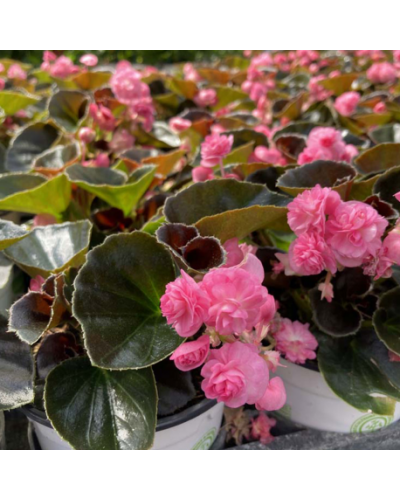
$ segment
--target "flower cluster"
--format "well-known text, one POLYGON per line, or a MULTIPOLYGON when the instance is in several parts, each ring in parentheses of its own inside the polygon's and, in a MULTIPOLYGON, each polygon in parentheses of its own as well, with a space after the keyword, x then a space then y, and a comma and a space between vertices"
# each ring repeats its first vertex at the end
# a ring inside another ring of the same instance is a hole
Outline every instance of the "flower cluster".
POLYGON ((245 404, 255 404, 258 408, 271 411, 281 408, 285 403, 286 398, 284 386, 279 377, 270 378, 269 373, 275 371, 279 363, 279 354, 263 346, 262 342, 268 335, 270 326, 276 314, 276 304, 274 299, 262 284, 264 277, 263 266, 256 256, 253 248, 245 244, 239 245, 237 240, 229 240, 224 246, 227 253, 227 260, 224 266, 208 272, 199 283, 182 270, 181 276, 167 286, 165 295, 161 299, 161 309, 163 314, 179 335, 186 338, 194 336, 205 325, 205 333, 196 340, 185 343, 177 349, 171 358, 179 369, 186 371, 197 368, 204 364, 201 373, 203 377, 202 388, 207 398, 216 399, 232 408, 237 408, 245 404), (215 348, 210 350, 210 343, 215 348))
POLYGON ((300 155, 298 159, 299 166, 301 165, 318 160, 325 160, 350 162, 352 158, 358 154, 358 151, 356 147, 352 145, 347 145, 343 140, 340 132, 333 128, 329 127, 316 127, 311 132, 307 140, 307 146, 300 155))
MULTIPOLYGON (((305 191, 296 197, 288 206, 288 224, 297 237, 290 246, 287 260, 283 254, 277 254, 280 265, 275 266, 275 271, 285 270, 287 275, 295 274, 302 276, 320 275, 324 270, 333 275, 338 269, 363 267, 365 274, 378 278, 391 276, 392 266, 400 263, 400 229, 398 225, 384 238, 389 222, 369 204, 357 201, 343 202, 338 193, 329 188, 322 188, 318 185, 312 189, 305 191)), ((332 293, 328 282, 320 289, 328 300, 332 300, 332 293)))

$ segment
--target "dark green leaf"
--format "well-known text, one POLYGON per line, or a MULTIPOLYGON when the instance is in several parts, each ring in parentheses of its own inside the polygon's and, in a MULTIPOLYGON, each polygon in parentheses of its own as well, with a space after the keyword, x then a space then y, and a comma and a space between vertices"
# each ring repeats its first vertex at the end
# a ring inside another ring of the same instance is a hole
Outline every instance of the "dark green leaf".
POLYGON ((393 415, 395 408, 395 399, 400 401, 400 393, 373 362, 366 360, 362 352, 358 348, 357 339, 352 337, 338 340, 325 335, 318 335, 319 348, 318 357, 319 368, 325 380, 336 395, 355 408, 363 412, 372 412, 379 415, 393 415))
POLYGON ((288 171, 280 177, 276 186, 291 195, 295 196, 307 189, 312 189, 317 183, 322 187, 330 187, 339 192, 344 200, 345 199, 350 186, 356 175, 356 171, 349 164, 322 160, 319 160, 288 171))
POLYGON ((370 137, 372 138, 375 143, 400 143, 400 125, 396 123, 396 124, 385 125, 381 127, 376 128, 369 133, 370 137))
POLYGON ((400 287, 398 287, 382 295, 379 301, 377 310, 374 315, 373 320, 374 326, 379 337, 384 343, 388 349, 397 354, 400 355, 400 287))
POLYGON ((400 166, 391 169, 386 172, 378 178, 377 178, 373 188, 373 193, 378 195, 381 199, 392 205, 396 210, 400 211, 400 202, 393 196, 400 191, 400 166))
POLYGON ((56 173, 67 165, 77 161, 81 153, 79 143, 75 142, 65 146, 60 145, 40 155, 34 162, 33 167, 37 172, 46 174, 47 173, 56 173))
POLYGON ((356 158, 354 159, 354 163, 361 172, 367 174, 387 170, 396 166, 400 166, 400 143, 382 143, 362 153, 356 158))
POLYGON ((88 97, 83 93, 76 91, 60 90, 51 97, 49 104, 49 115, 57 124, 69 132, 75 132, 86 114, 88 103, 88 97))
POLYGON ((130 234, 121 234, 108 237, 103 244, 89 252, 87 263, 81 270, 75 282, 75 292, 73 302, 74 315, 80 322, 85 333, 85 344, 92 362, 96 365, 104 368, 115 369, 141 368, 152 365, 168 356, 181 344, 182 340, 173 329, 168 326, 160 311, 160 298, 165 292, 166 285, 175 279, 175 271, 171 256, 167 249, 153 237, 141 232, 135 232, 130 234))
POLYGON ((33 387, 34 365, 29 346, 21 341, 14 335, 7 332, 7 323, 6 319, 0 316, 0 411, 8 410, 22 406, 33 401, 34 396, 33 387))
POLYGON ((57 139, 59 135, 59 130, 54 126, 50 124, 36 123, 25 127, 12 141, 6 155, 6 169, 11 172, 27 172, 32 169, 35 158, 51 147, 57 139))
POLYGON ((90 238, 91 226, 90 221, 80 221, 72 223, 67 223, 34 228, 25 239, 24 239, 5 250, 7 257, 14 261, 17 265, 32 277, 39 275, 47 277, 51 274, 59 273, 69 267, 80 266, 85 260, 90 238))
POLYGON ((222 135, 232 135, 234 138, 233 148, 236 148, 242 146, 251 142, 254 143, 254 146, 264 146, 268 147, 269 145, 268 139, 265 134, 256 131, 252 129, 242 128, 241 129, 231 130, 223 133, 222 135))
POLYGON ((45 403, 47 416, 60 436, 74 448, 82 450, 124 450, 149 449, 152 445, 154 438, 156 419, 157 397, 154 376, 150 368, 137 371, 107 371, 91 366, 87 358, 77 358, 66 361, 54 369, 47 378, 45 389, 45 403))

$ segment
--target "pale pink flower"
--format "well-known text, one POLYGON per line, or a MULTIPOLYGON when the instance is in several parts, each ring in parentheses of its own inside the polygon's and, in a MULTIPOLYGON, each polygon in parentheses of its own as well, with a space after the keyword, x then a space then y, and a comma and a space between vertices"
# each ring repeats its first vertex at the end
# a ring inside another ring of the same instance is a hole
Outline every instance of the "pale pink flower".
POLYGON ((116 153, 122 152, 132 148, 135 142, 135 138, 130 134, 128 130, 124 129, 120 129, 115 131, 109 145, 110 150, 116 153))
POLYGON ((185 130, 191 127, 192 123, 191 121, 180 117, 175 117, 169 120, 169 125, 172 130, 177 133, 183 132, 185 130))
POLYGON ((356 267, 361 266, 364 260, 370 256, 375 256, 381 247, 381 239, 388 224, 387 220, 381 216, 374 208, 367 204, 356 201, 349 201, 338 205, 335 210, 330 216, 326 224, 326 240, 328 244, 332 249, 338 262, 345 267, 356 267))
POLYGON ((369 68, 367 72, 367 76, 370 81, 375 84, 390 84, 395 82, 397 78, 397 74, 396 70, 392 64, 388 62, 384 62, 380 63, 375 63, 369 68))
POLYGON ((187 274, 182 269, 181 276, 173 282, 168 284, 165 293, 161 299, 161 309, 163 316, 167 318, 167 323, 173 327, 181 337, 189 337, 193 335, 197 332, 208 317, 208 310, 210 305, 210 301, 207 295, 201 287, 187 274))
POLYGON ((214 106, 217 104, 218 100, 216 91, 213 89, 201 89, 196 95, 193 100, 194 100, 195 104, 200 107, 207 107, 214 106))
POLYGON ((254 440, 260 441, 261 444, 266 445, 272 442, 274 438, 271 434, 271 430, 276 424, 276 420, 270 418, 264 413, 260 413, 256 419, 252 419, 251 426, 251 435, 254 440))
POLYGON ((86 144, 88 144, 92 142, 95 138, 96 134, 94 130, 88 127, 82 127, 79 131, 78 136, 81 141, 86 144))
POLYGON ((201 77, 200 75, 191 63, 186 63, 183 67, 183 72, 185 81, 186 80, 190 80, 196 82, 200 82, 202 78, 201 77))
POLYGON ((94 166, 102 168, 108 168, 110 165, 110 160, 107 154, 105 153, 99 153, 96 157, 94 161, 94 166))
POLYGON ((309 84, 309 88, 311 95, 312 98, 316 101, 323 101, 329 98, 332 94, 333 93, 327 90, 319 83, 320 81, 325 79, 326 77, 323 75, 317 75, 319 76, 312 77, 310 80, 309 84))
POLYGON ((80 63, 88 67, 93 67, 97 65, 98 63, 98 59, 96 55, 92 54, 85 54, 79 59, 80 63))
POLYGON ((20 65, 15 63, 10 66, 7 72, 7 77, 10 79, 14 79, 25 80, 27 77, 27 72, 22 69, 20 65))
POLYGON ((45 282, 45 280, 42 276, 38 275, 36 277, 31 279, 30 281, 30 285, 29 287, 30 291, 36 292, 40 292, 42 288, 42 286, 45 282))
POLYGON ((203 181, 214 179, 215 177, 213 170, 209 168, 200 166, 192 169, 192 176, 193 182, 197 183, 198 182, 205 182, 203 181))
POLYGON ((352 92, 347 92, 338 97, 335 102, 335 109, 342 115, 347 117, 352 115, 355 111, 360 101, 361 97, 358 92, 350 91, 352 92))
POLYGON ((258 125, 253 129, 257 132, 259 132, 265 135, 269 138, 273 138, 272 137, 277 129, 271 129, 265 125, 258 125))
POLYGON ((80 68, 73 64, 72 60, 65 56, 59 56, 54 63, 49 69, 51 76, 62 79, 67 77, 78 72, 80 68))
POLYGON ((217 123, 215 124, 214 124, 210 127, 211 133, 212 134, 219 134, 217 135, 224 133, 226 130, 221 124, 217 123))
POLYGON ((287 163, 280 151, 274 148, 268 148, 264 146, 257 146, 252 154, 249 159, 249 162, 257 162, 270 164, 275 165, 285 166, 287 163))
POLYGON ((276 351, 267 351, 262 355, 267 364, 269 370, 273 373, 275 373, 278 367, 281 366, 280 361, 280 353, 276 351))
POLYGON ((92 102, 89 107, 89 115, 93 118, 94 122, 98 125, 100 129, 107 131, 113 131, 116 125, 116 121, 110 109, 102 105, 98 105, 92 102))
POLYGON ((202 290, 206 293, 210 301, 209 316, 206 323, 217 330, 222 335, 241 334, 245 331, 252 330, 259 322, 261 318, 261 309, 268 298, 268 294, 267 289, 260 284, 259 278, 242 269, 234 267, 232 268, 221 268, 210 271, 204 278, 200 285, 202 290))
POLYGON ((129 108, 131 116, 131 119, 141 123, 142 126, 145 131, 150 132, 152 128, 154 120, 155 110, 151 97, 144 98, 135 104, 130 104, 129 108))
POLYGON ((193 370, 201 366, 205 362, 210 350, 210 339, 207 335, 203 335, 200 339, 192 342, 186 342, 176 349, 172 356, 170 358, 175 364, 178 369, 185 372, 193 370))
POLYGON ((113 92, 116 97, 121 103, 129 105, 136 104, 142 101, 143 98, 148 98, 150 95, 150 90, 148 85, 141 81, 141 77, 140 73, 129 66, 117 70, 111 78, 110 83, 113 92))
POLYGON ((318 346, 318 343, 316 339, 309 330, 309 324, 303 324, 297 321, 293 322, 286 318, 279 319, 278 330, 274 334, 275 339, 277 342, 276 349, 285 355, 286 359, 294 363, 300 364, 304 364, 308 358, 310 360, 316 359, 316 354, 315 352, 318 346))
POLYGON ((38 214, 40 215, 36 215, 33 219, 33 227, 45 226, 49 225, 56 224, 57 221, 55 217, 51 215, 47 214, 38 214))
POLYGON ((293 232, 298 236, 312 229, 323 234, 325 229, 326 216, 333 213, 341 201, 339 194, 335 191, 329 188, 322 188, 317 184, 314 188, 305 191, 297 196, 292 202, 288 204, 288 223, 293 232))
POLYGON ((267 364, 258 353, 257 347, 239 342, 225 344, 219 349, 215 350, 211 350, 209 358, 203 367, 201 373, 204 379, 201 385, 203 391, 208 399, 215 400, 225 403, 229 408, 237 408, 245 404, 255 404, 264 394, 269 382, 269 376, 267 364))
POLYGON ((379 250, 377 257, 367 260, 364 270, 364 273, 371 276, 374 276, 376 280, 383 277, 388 278, 392 276, 392 265, 400 265, 400 228, 394 228, 384 240, 382 246, 379 250))
POLYGON ((4 90, 6 82, 5 83, 5 79, 1 78, 0 79, 0 91, 4 90))
POLYGON ((400 192, 396 194, 393 196, 397 199, 396 200, 400 202, 400 192))
POLYGON ((201 166, 211 168, 215 166, 220 164, 224 158, 228 155, 232 148, 234 138, 231 134, 229 136, 212 134, 206 137, 201 146, 201 166))
POLYGON ((223 246, 227 254, 227 263, 221 268, 230 268, 234 267, 243 269, 252 274, 259 279, 259 282, 262 283, 264 279, 265 275, 263 266, 260 260, 255 255, 257 248, 246 244, 239 245, 238 238, 233 238, 235 239, 228 240, 223 246))
POLYGON ((331 303, 334 297, 334 291, 332 283, 328 283, 322 282, 324 283, 319 284, 318 289, 321 293, 321 300, 327 300, 328 303, 331 303))
POLYGON ((400 61, 400 50, 394 50, 393 53, 393 55, 395 62, 399 63, 400 61))
POLYGON ((323 236, 317 232, 312 231, 302 234, 290 245, 289 252, 289 260, 291 269, 298 275, 303 276, 319 275, 323 270, 329 270, 333 275, 337 269, 334 253, 327 245, 323 236))
POLYGON ((48 63, 54 62, 57 58, 56 54, 54 52, 46 50, 43 54, 43 62, 48 63))
POLYGON ((0 73, 3 73, 5 71, 5 67, 1 62, 0 64, 0 73))
POLYGON ((358 154, 358 150, 352 145, 346 145, 342 138, 341 133, 335 129, 330 127, 316 127, 311 132, 307 140, 307 146, 303 152, 299 155, 298 162, 301 165, 318 160, 343 161, 349 162, 354 156, 358 154))
POLYGON ((281 409, 285 406, 287 397, 286 392, 283 381, 280 377, 276 377, 271 379, 265 392, 261 399, 256 402, 256 406, 257 410, 272 411, 277 411, 281 409))

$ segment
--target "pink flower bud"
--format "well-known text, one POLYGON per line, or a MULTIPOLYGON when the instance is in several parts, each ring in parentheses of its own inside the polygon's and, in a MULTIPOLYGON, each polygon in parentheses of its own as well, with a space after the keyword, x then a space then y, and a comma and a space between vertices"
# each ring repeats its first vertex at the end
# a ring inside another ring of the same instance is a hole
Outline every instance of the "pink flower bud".
POLYGON ((88 144, 92 142, 95 138, 96 134, 94 130, 88 127, 82 127, 79 131, 78 136, 81 141, 86 144, 88 144))
POLYGON ((96 55, 92 54, 86 54, 80 57, 80 63, 88 67, 93 67, 97 65, 98 61, 98 59, 96 55))
POLYGON ((202 365, 205 361, 209 353, 210 347, 210 339, 207 335, 203 335, 200 339, 192 342, 186 342, 176 349, 172 356, 170 358, 175 364, 178 369, 185 372, 190 371, 202 365))

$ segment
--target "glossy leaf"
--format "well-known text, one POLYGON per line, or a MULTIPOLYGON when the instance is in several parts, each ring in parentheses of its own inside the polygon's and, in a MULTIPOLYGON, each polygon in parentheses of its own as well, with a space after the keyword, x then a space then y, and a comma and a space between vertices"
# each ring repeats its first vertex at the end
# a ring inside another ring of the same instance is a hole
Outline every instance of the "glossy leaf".
POLYGON ((87 191, 97 196, 101 199, 107 202, 110 206, 121 209, 125 216, 129 215, 136 206, 149 187, 155 175, 156 167, 147 166, 137 170, 132 174, 136 176, 126 183, 126 177, 121 171, 101 168, 88 168, 77 164, 71 166, 66 169, 66 173, 70 181, 87 191))
POLYGON ((352 181, 355 177, 356 173, 353 167, 346 163, 333 162, 322 160, 303 165, 297 168, 289 170, 279 178, 277 185, 281 190, 293 196, 295 196, 307 189, 313 188, 317 183, 322 187, 330 187, 339 192, 343 200, 346 199, 351 186, 352 181))
POLYGON ((39 98, 31 95, 28 95, 12 91, 0 91, 0 106, 4 111, 6 115, 13 115, 19 111, 29 106, 34 104, 39 101, 39 98))
POLYGON ((47 416, 59 435, 75 449, 86 450, 124 450, 147 449, 152 446, 156 423, 157 396, 154 377, 150 368, 137 371, 107 371, 91 366, 88 358, 77 358, 66 361, 54 369, 47 378, 45 389, 45 403, 47 416))
POLYGON ((383 171, 400 165, 400 143, 383 143, 385 144, 380 144, 360 154, 354 161, 357 167, 361 172, 366 174, 383 171))
POLYGON ((265 228, 281 230, 288 230, 286 205, 289 200, 283 196, 271 192, 264 186, 228 179, 223 180, 214 180, 195 184, 175 195, 167 199, 164 210, 166 217, 169 222, 195 225, 203 236, 215 236, 223 242, 234 237, 242 238, 257 230, 265 228))
POLYGON ((339 300, 334 298, 330 304, 327 300, 321 300, 321 292, 317 289, 312 289, 309 293, 313 314, 313 320, 320 330, 329 335, 340 338, 355 334, 361 328, 362 322, 362 315, 350 304, 344 304, 339 300))
POLYGON ((394 415, 396 400, 400 400, 400 390, 395 387, 372 361, 366 359, 358 349, 357 339, 352 337, 338 340, 325 335, 318 335, 319 348, 318 357, 319 368, 325 380, 336 395, 355 408, 363 412, 372 412, 379 415, 394 415))
POLYGON ((400 143, 400 124, 394 123, 396 124, 385 125, 381 127, 376 128, 369 133, 370 137, 374 140, 375 143, 400 143))
POLYGON ((69 267, 79 267, 85 260, 90 238, 91 226, 90 221, 80 221, 78 222, 60 224, 34 228, 25 239, 24 239, 5 250, 7 257, 14 261, 19 267, 32 277, 39 275, 46 277, 53 273, 57 273, 61 272, 69 267))
POLYGON ((338 96, 342 94, 351 90, 353 82, 360 76, 356 73, 346 73, 333 77, 322 80, 318 83, 326 89, 330 91, 335 95, 338 96))
POLYGON ((375 329, 379 337, 389 349, 400 356, 400 286, 382 295, 379 302, 377 311, 374 313, 373 321, 375 329))
POLYGON ((1 251, 12 245, 27 236, 28 232, 19 226, 11 222, 7 221, 0 220, 0 251, 1 251))
POLYGON ((240 90, 230 87, 219 86, 215 86, 214 89, 216 92, 218 100, 217 105, 213 108, 217 110, 223 108, 228 105, 237 101, 242 101, 248 98, 248 94, 240 90))
POLYGON ((230 130, 221 135, 232 135, 234 139, 233 147, 236 148, 240 146, 246 145, 251 142, 254 143, 254 146, 264 146, 268 147, 269 145, 268 139, 265 134, 256 131, 252 129, 244 128, 240 128, 242 129, 230 130))
POLYGON ((34 162, 33 167, 35 171, 44 175, 49 174, 53 175, 56 174, 65 167, 77 161, 81 153, 79 144, 76 142, 65 146, 60 145, 40 155, 34 162))
POLYGON ((373 188, 373 193, 379 195, 380 199, 381 199, 392 205, 396 209, 400 212, 400 202, 393 196, 400 191, 400 165, 399 167, 395 167, 389 170, 379 177, 376 181, 373 188))
POLYGON ((27 404, 33 401, 34 395, 33 387, 34 365, 29 346, 19 340, 16 336, 11 333, 7 332, 7 323, 6 319, 0 316, 0 411, 10 410, 27 404))
POLYGON ((179 136, 173 133, 165 123, 159 122, 154 122, 153 128, 151 132, 147 132, 140 128, 135 131, 135 135, 137 138, 139 143, 141 144, 163 149, 171 149, 178 148, 181 143, 179 136))
POLYGON ((167 357, 181 344, 182 340, 173 329, 168 326, 160 311, 160 298, 164 293, 167 284, 175 279, 175 270, 171 256, 167 249, 154 238, 146 233, 135 232, 128 234, 121 234, 108 237, 103 244, 89 252, 86 265, 81 269, 75 282, 75 292, 73 302, 73 313, 81 324, 85 335, 85 344, 93 364, 107 369, 123 369, 147 367, 167 357))
POLYGON ((0 176, 0 210, 14 211, 35 214, 46 213, 57 217, 66 210, 69 204, 71 195, 71 187, 70 183, 65 175, 61 175, 48 180, 43 176, 30 174, 5 174, 0 176))
POLYGON ((86 72, 82 72, 72 78, 72 82, 78 87, 83 90, 94 90, 104 86, 108 83, 111 77, 111 72, 95 71, 88 71, 86 72))
POLYGON ((177 166, 179 162, 186 153, 182 150, 178 150, 164 155, 160 155, 144 159, 142 162, 143 165, 149 164, 157 166, 156 172, 164 176, 166 176, 173 171, 173 169, 177 166))
POLYGON ((49 115, 57 124, 69 132, 75 132, 83 118, 85 117, 89 100, 87 96, 83 93, 76 91, 60 90, 51 97, 49 104, 49 115))
POLYGON ((17 135, 13 139, 7 152, 6 159, 6 169, 11 172, 27 172, 31 170, 33 166, 33 161, 41 154, 52 146, 59 136, 59 130, 54 126, 50 124, 36 123, 26 127, 17 135))

